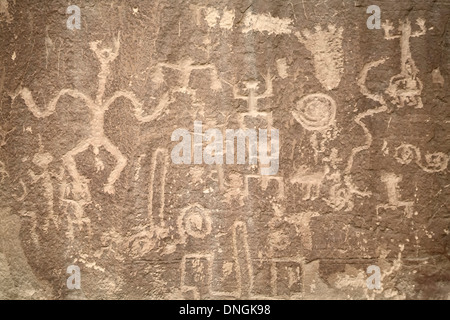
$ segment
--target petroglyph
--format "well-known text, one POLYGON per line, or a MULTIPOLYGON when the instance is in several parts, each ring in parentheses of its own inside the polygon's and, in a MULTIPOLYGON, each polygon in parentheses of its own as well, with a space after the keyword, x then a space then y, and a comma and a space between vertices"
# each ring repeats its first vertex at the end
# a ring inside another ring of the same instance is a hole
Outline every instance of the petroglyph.
POLYGON ((178 219, 178 231, 181 237, 181 244, 186 242, 187 235, 199 239, 203 239, 212 232, 212 222, 209 211, 197 204, 194 204, 182 210, 180 217, 178 219))
POLYGON ((277 69, 278 75, 283 79, 285 79, 289 76, 287 71, 288 69, 286 58, 281 58, 283 59, 279 59, 276 61, 277 65, 277 69))
POLYGON ((426 164, 424 165, 420 149, 419 148, 409 144, 403 144, 396 148, 395 158, 397 162, 403 165, 408 165, 413 161, 424 171, 428 173, 436 173, 445 171, 447 169, 449 160, 449 156, 441 152, 433 153, 432 154, 428 153, 425 156, 425 160, 426 164))
POLYGON ((44 147, 42 143, 42 139, 39 134, 39 151, 33 158, 32 162, 43 171, 39 175, 30 169, 28 173, 30 176, 33 184, 37 184, 40 180, 44 189, 43 195, 47 202, 47 211, 46 216, 44 221, 43 229, 47 232, 51 221, 53 223, 55 228, 58 228, 58 218, 54 211, 54 190, 51 175, 49 171, 49 164, 53 161, 53 157, 50 153, 44 152, 44 147))
POLYGON ((388 204, 382 205, 378 205, 376 209, 378 217, 380 208, 387 209, 391 209, 404 208, 404 213, 407 218, 412 218, 413 214, 414 214, 413 209, 414 201, 401 201, 400 197, 398 184, 402 181, 402 177, 391 173, 382 173, 381 180, 386 186, 388 197, 388 204))
MULTIPOLYGON (((336 183, 330 188, 329 193, 329 199, 324 199, 327 204, 336 211, 340 211, 346 207, 346 211, 351 211, 354 207, 352 189, 352 185, 350 180, 347 184, 342 182, 342 178, 340 174, 332 178, 336 183), (348 185, 349 187, 345 186, 348 185)), ((358 191, 353 189, 356 193, 358 191)), ((349 179, 347 176, 347 182, 349 179)))
POLYGON ((321 131, 326 129, 334 123, 336 114, 336 103, 332 98, 324 94, 314 94, 303 97, 297 104, 296 109, 292 113, 295 119, 308 131, 321 131))
POLYGON ((222 13, 218 10, 212 7, 203 7, 204 12, 205 16, 204 18, 210 28, 214 28, 218 26, 222 29, 230 30, 233 26, 235 18, 235 10, 229 10, 225 9, 222 13))
POLYGON ((366 136, 366 141, 365 145, 358 147, 354 148, 350 157, 349 160, 346 171, 346 174, 349 174, 352 168, 353 164, 354 158, 357 154, 361 152, 369 149, 372 144, 373 140, 372 136, 366 125, 361 121, 365 118, 380 113, 386 112, 388 109, 385 101, 383 96, 373 93, 369 91, 366 85, 367 79, 368 74, 370 70, 384 63, 385 63, 386 59, 382 59, 377 61, 366 64, 363 69, 357 82, 361 92, 363 95, 372 100, 382 105, 375 109, 370 109, 365 112, 360 113, 354 120, 363 130, 366 136))
MULTIPOLYGON (((160 224, 163 228, 165 225, 164 217, 165 199, 165 191, 166 177, 169 164, 169 153, 167 149, 158 148, 155 152, 153 156, 151 170, 150 184, 149 191, 149 208, 148 218, 152 221, 157 216, 160 222, 160 224)), ((154 221, 151 224, 152 229, 154 226, 154 221)))
POLYGON ((30 220, 31 228, 29 229, 30 233, 30 236, 33 243, 37 248, 40 248, 40 243, 39 236, 37 232, 38 227, 38 223, 37 219, 36 212, 32 211, 22 211, 20 216, 25 220, 28 219, 30 220))
POLYGON ((244 197, 248 198, 250 194, 249 190, 249 186, 251 183, 250 181, 256 180, 256 182, 260 185, 262 190, 267 190, 268 187, 270 182, 272 181, 276 182, 277 186, 277 192, 276 197, 279 199, 283 199, 285 196, 284 183, 284 179, 281 177, 266 176, 254 175, 245 175, 244 178, 244 197))
POLYGON ((344 181, 346 189, 342 189, 339 183, 334 186, 331 195, 330 202, 334 208, 341 208, 344 203, 348 205, 348 210, 353 207, 352 195, 357 195, 363 197, 369 197, 372 193, 365 191, 361 191, 355 186, 351 177, 351 173, 356 155, 367 150, 372 146, 373 138, 371 133, 363 121, 366 117, 371 117, 377 114, 386 112, 388 108, 383 96, 370 92, 366 85, 368 73, 374 68, 384 63, 387 59, 380 59, 380 60, 366 64, 361 72, 357 83, 360 88, 361 93, 369 99, 379 103, 382 106, 362 112, 355 117, 354 121, 363 129, 366 141, 364 145, 353 148, 349 157, 344 173, 344 181))
POLYGON ((247 225, 243 222, 237 222, 233 225, 233 245, 234 259, 237 271, 236 272, 237 277, 238 293, 238 298, 249 299, 253 290, 254 276, 253 271, 253 267, 248 239, 247 225))
POLYGON ((214 28, 218 23, 218 21, 220 18, 220 14, 218 10, 214 8, 210 7, 206 8, 205 9, 205 20, 210 28, 214 28))
POLYGON ((330 168, 325 164, 323 171, 315 172, 311 173, 309 169, 305 166, 301 166, 297 169, 295 171, 294 175, 291 177, 290 182, 293 185, 297 184, 301 185, 304 195, 303 200, 305 201, 309 200, 313 201, 319 198, 322 184, 324 180, 330 171, 330 168))
POLYGON ((86 216, 83 208, 83 204, 79 202, 69 199, 62 199, 63 203, 63 209, 65 213, 65 216, 67 220, 67 228, 66 235, 70 242, 73 242, 75 239, 75 231, 81 232, 86 229, 88 233, 89 238, 91 239, 93 234, 92 231, 90 218, 86 216))
POLYGON ((138 157, 137 165, 135 170, 134 181, 138 181, 140 177, 140 173, 142 168, 142 160, 148 155, 144 154, 143 154, 138 157))
POLYGON ((408 19, 400 21, 399 29, 400 35, 393 35, 392 31, 394 28, 392 23, 388 19, 382 26, 385 32, 385 39, 387 40, 400 39, 401 57, 401 73, 391 78, 389 86, 386 93, 392 97, 392 102, 400 108, 407 106, 411 106, 417 108, 422 108, 423 106, 421 95, 423 89, 423 85, 421 81, 417 76, 418 70, 411 54, 410 39, 422 36, 426 34, 425 20, 420 18, 416 21, 421 31, 412 32, 411 22, 408 19))
POLYGON ((268 35, 275 34, 290 34, 292 31, 292 26, 293 21, 288 18, 281 18, 273 17, 269 14, 254 14, 250 12, 247 12, 244 17, 242 22, 246 26, 242 30, 243 33, 247 33, 252 31, 263 32, 267 32, 268 35))
MULTIPOLYGON (((3 130, 0 126, 0 139, 1 137, 0 144, 0 148, 6 146, 8 140, 8 136, 11 132, 15 131, 16 128, 10 129, 12 130, 8 131, 3 130)), ((10 176, 6 168, 6 164, 4 162, 0 161, 0 183, 3 183, 5 179, 10 177, 10 176)))
MULTIPOLYGON (((100 41, 91 42, 90 47, 101 64, 101 69, 98 75, 98 89, 95 101, 77 90, 63 89, 58 94, 43 111, 38 108, 35 103, 31 93, 27 88, 20 89, 20 95, 29 109, 36 118, 44 118, 49 116, 55 112, 58 102, 63 96, 67 95, 73 98, 82 100, 87 106, 91 112, 92 118, 90 125, 91 129, 90 136, 86 139, 82 141, 73 149, 63 156, 63 161, 72 178, 74 179, 74 192, 80 194, 86 193, 87 188, 87 180, 79 174, 75 159, 77 155, 87 150, 92 145, 94 153, 97 157, 99 153, 99 148, 104 147, 115 159, 117 163, 110 175, 107 182, 104 187, 105 192, 111 194, 115 193, 114 184, 119 178, 123 170, 127 164, 127 159, 120 151, 106 136, 104 132, 104 117, 105 113, 115 101, 120 98, 124 98, 130 101, 133 105, 136 118, 141 122, 149 122, 155 120, 171 102, 167 93, 161 98, 159 104, 151 114, 144 116, 143 113, 142 105, 132 92, 122 91, 116 91, 110 99, 104 99, 107 80, 111 72, 110 65, 119 55, 120 43, 120 34, 114 41, 114 48, 107 48, 103 49, 99 48, 100 41)), ((96 164, 98 172, 103 170, 104 166, 101 160, 96 157, 96 164)))
POLYGON ((288 297, 292 299, 298 299, 302 298, 303 290, 303 270, 302 261, 295 259, 282 259, 273 259, 271 262, 271 281, 272 293, 273 297, 288 297))
POLYGON ((229 183, 226 184, 227 188, 225 194, 224 193, 226 203, 230 203, 228 204, 234 203, 234 200, 238 202, 240 206, 244 206, 244 200, 245 196, 243 192, 242 191, 244 188, 244 180, 242 176, 238 174, 234 173, 233 173, 228 176, 229 183))
POLYGON ((273 78, 269 70, 265 78, 264 76, 266 89, 261 95, 257 93, 259 86, 259 82, 255 81, 249 81, 243 82, 246 88, 247 96, 240 95, 237 85, 233 85, 233 93, 234 99, 247 101, 248 110, 244 113, 240 113, 238 120, 241 128, 246 129, 250 128, 250 125, 247 124, 246 118, 254 119, 255 118, 263 118, 266 122, 268 131, 273 125, 272 113, 258 111, 258 101, 262 99, 273 97, 273 78))
POLYGON ((216 91, 221 90, 222 86, 221 82, 219 78, 217 69, 214 65, 210 64, 193 64, 195 63, 191 58, 187 58, 176 63, 158 63, 153 74, 152 81, 158 84, 164 83, 164 77, 163 68, 174 70, 181 74, 180 81, 181 87, 174 91, 176 92, 187 93, 195 96, 195 91, 189 85, 191 75, 194 70, 205 70, 210 73, 211 81, 211 90, 216 91))
POLYGON ((5 43, 0 76, 0 189, 0 297, 6 299, 198 299, 202 300, 279 299, 449 299, 449 284, 446 271, 450 270, 447 217, 449 160, 447 91, 448 63, 445 43, 447 6, 440 1, 384 1, 382 15, 394 22, 366 29, 366 5, 343 0, 219 2, 174 3, 169 0, 95 3, 95 10, 81 3, 83 32, 66 29, 66 5, 48 4, 40 12, 37 1, 0 0, 0 26, 5 43), (80 266, 82 292, 68 291, 66 269, 72 265, 80 266), (366 285, 368 265, 381 268, 382 290, 372 290, 366 285), (267 160, 278 170, 267 176, 267 160))
POLYGON ((312 237, 310 225, 311 219, 320 215, 316 212, 311 212, 307 211, 309 212, 296 213, 286 218, 286 221, 295 226, 296 232, 301 235, 302 241, 303 246, 308 250, 312 250, 312 237))
POLYGON ((67 219, 67 225, 66 236, 71 244, 75 239, 75 229, 81 232, 86 228, 90 238, 92 235, 91 222, 89 217, 85 216, 84 207, 91 203, 91 195, 88 189, 81 195, 73 192, 74 188, 67 182, 67 176, 63 167, 60 176, 61 181, 59 186, 60 202, 60 206, 65 218, 67 219))
POLYGON ((5 179, 9 177, 9 173, 7 172, 5 164, 1 161, 0 162, 0 183, 3 183, 5 179))
POLYGON ((381 270, 381 278, 380 280, 381 288, 374 290, 369 289, 366 282, 367 279, 367 275, 364 270, 359 270, 349 265, 345 265, 345 273, 335 275, 335 286, 339 291, 343 291, 346 289, 355 290, 360 289, 367 300, 374 300, 377 298, 393 300, 402 300, 406 299, 405 295, 401 294, 395 286, 396 285, 388 284, 388 278, 394 278, 404 273, 399 273, 403 266, 402 255, 406 245, 400 244, 399 247, 399 252, 394 260, 387 259, 387 256, 391 251, 381 248, 377 264, 381 270))
POLYGON ((190 297, 197 300, 211 293, 210 286, 212 282, 212 260, 213 258, 211 254, 198 254, 188 254, 183 256, 181 264, 181 290, 185 295, 189 293, 193 295, 190 297))
POLYGON ((334 25, 328 25, 326 31, 319 26, 315 26, 315 33, 305 29, 303 32, 296 32, 295 35, 301 43, 303 43, 309 51, 313 54, 314 60, 314 65, 317 78, 324 87, 328 90, 332 90, 338 87, 341 81, 344 71, 344 55, 342 47, 343 35, 343 28, 338 28, 334 25))
POLYGON ((150 174, 148 212, 147 219, 148 223, 140 228, 136 234, 129 241, 132 245, 132 251, 135 255, 140 256, 152 250, 155 246, 159 239, 166 238, 169 234, 169 230, 166 226, 166 222, 164 218, 165 204, 165 200, 166 190, 165 192, 166 179, 169 163, 169 157, 168 150, 163 148, 158 148, 153 154, 150 174))

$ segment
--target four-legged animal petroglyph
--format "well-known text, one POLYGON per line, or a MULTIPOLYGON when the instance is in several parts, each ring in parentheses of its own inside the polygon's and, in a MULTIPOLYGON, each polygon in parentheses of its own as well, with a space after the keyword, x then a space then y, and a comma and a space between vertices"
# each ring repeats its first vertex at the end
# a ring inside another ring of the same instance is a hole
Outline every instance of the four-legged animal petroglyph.
POLYGON ((276 182, 277 186, 277 192, 276 196, 278 199, 282 199, 285 197, 284 186, 284 179, 281 177, 266 176, 254 175, 245 175, 244 178, 244 191, 243 195, 248 198, 250 195, 249 184, 250 186, 252 180, 256 180, 259 185, 260 183, 262 190, 267 190, 268 187, 270 182, 272 181, 276 182))
POLYGON ((308 168, 304 166, 300 166, 295 172, 295 174, 291 177, 290 182, 292 185, 299 184, 301 185, 303 190, 305 194, 302 200, 311 200, 313 201, 319 198, 322 184, 324 180, 330 171, 330 168, 325 164, 323 171, 316 172, 310 173, 308 168))
POLYGON ((411 22, 407 19, 405 20, 400 20, 400 25, 398 29, 400 31, 400 35, 392 35, 393 26, 388 19, 382 26, 385 32, 385 40, 400 39, 401 55, 401 73, 391 78, 389 87, 386 92, 393 98, 393 103, 397 105, 400 108, 407 106, 412 106, 416 108, 422 108, 423 106, 421 95, 423 89, 423 85, 421 81, 417 76, 418 72, 419 72, 411 55, 410 38, 419 37, 426 34, 425 20, 419 19, 416 21, 421 31, 412 32, 411 22))
MULTIPOLYGON (((67 95, 73 98, 82 100, 87 106, 91 112, 91 120, 89 137, 80 142, 75 148, 65 154, 62 159, 66 167, 74 181, 74 192, 81 194, 86 193, 88 189, 86 179, 79 174, 76 164, 75 157, 92 146, 96 157, 99 153, 99 148, 103 147, 114 157, 117 163, 110 175, 104 189, 105 193, 114 194, 115 190, 114 185, 119 178, 123 170, 127 164, 127 159, 121 152, 107 137, 104 132, 104 120, 105 112, 110 108, 113 103, 120 98, 124 98, 130 101, 133 105, 136 118, 141 122, 149 122, 155 120, 168 105, 172 102, 167 93, 161 98, 160 102, 153 112, 149 115, 144 116, 143 113, 142 105, 132 92, 124 91, 116 91, 110 99, 104 99, 107 80, 111 72, 110 67, 111 63, 118 57, 120 46, 120 33, 119 36, 114 42, 114 48, 109 48, 103 49, 99 48, 100 41, 91 42, 90 47, 101 64, 101 69, 98 75, 98 89, 95 101, 77 90, 65 89, 61 90, 58 94, 49 104, 44 111, 40 110, 36 105, 29 89, 23 88, 19 93, 27 106, 34 116, 38 118, 48 117, 55 112, 58 102, 63 96, 67 95)), ((96 165, 98 170, 102 170, 104 167, 101 161, 97 158, 96 165)))

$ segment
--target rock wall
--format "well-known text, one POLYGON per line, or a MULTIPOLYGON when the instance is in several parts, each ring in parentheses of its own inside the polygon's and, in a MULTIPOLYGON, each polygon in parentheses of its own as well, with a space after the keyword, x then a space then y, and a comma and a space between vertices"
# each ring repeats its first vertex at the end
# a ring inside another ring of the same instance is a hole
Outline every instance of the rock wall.
POLYGON ((66 1, 0 0, 0 139, 0 299, 438 299, 450 299, 449 127, 450 7, 447 1, 298 0, 294 1, 194 1, 172 0, 146 1, 76 1, 70 5, 66 1))

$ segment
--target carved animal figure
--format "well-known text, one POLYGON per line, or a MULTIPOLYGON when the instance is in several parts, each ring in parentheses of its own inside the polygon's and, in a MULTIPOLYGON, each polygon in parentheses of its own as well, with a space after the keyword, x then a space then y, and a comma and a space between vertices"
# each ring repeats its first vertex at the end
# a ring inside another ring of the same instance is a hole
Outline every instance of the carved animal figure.
POLYGON ((302 200, 315 200, 319 197, 322 183, 325 178, 330 171, 330 169, 328 166, 324 166, 324 170, 318 172, 308 173, 309 169, 305 166, 300 166, 295 172, 294 176, 290 179, 291 185, 299 184, 302 186, 302 190, 305 194, 302 200))

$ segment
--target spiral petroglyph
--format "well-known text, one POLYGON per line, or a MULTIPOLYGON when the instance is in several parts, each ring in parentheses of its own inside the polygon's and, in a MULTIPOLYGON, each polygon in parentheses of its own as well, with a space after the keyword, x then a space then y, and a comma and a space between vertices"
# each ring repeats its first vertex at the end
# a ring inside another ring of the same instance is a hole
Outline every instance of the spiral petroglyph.
POLYGON ((428 173, 436 173, 441 172, 447 169, 449 160, 449 156, 441 152, 431 153, 427 153, 425 156, 425 164, 423 163, 422 156, 420 149, 410 144, 403 144, 396 148, 395 158, 397 162, 403 165, 408 165, 413 161, 424 171, 428 173))
POLYGON ((328 128, 334 122, 336 114, 336 104, 334 100, 327 95, 318 93, 320 94, 315 94, 309 95, 301 99, 297 104, 295 109, 292 113, 294 117, 306 130, 313 131, 320 131, 328 128))

